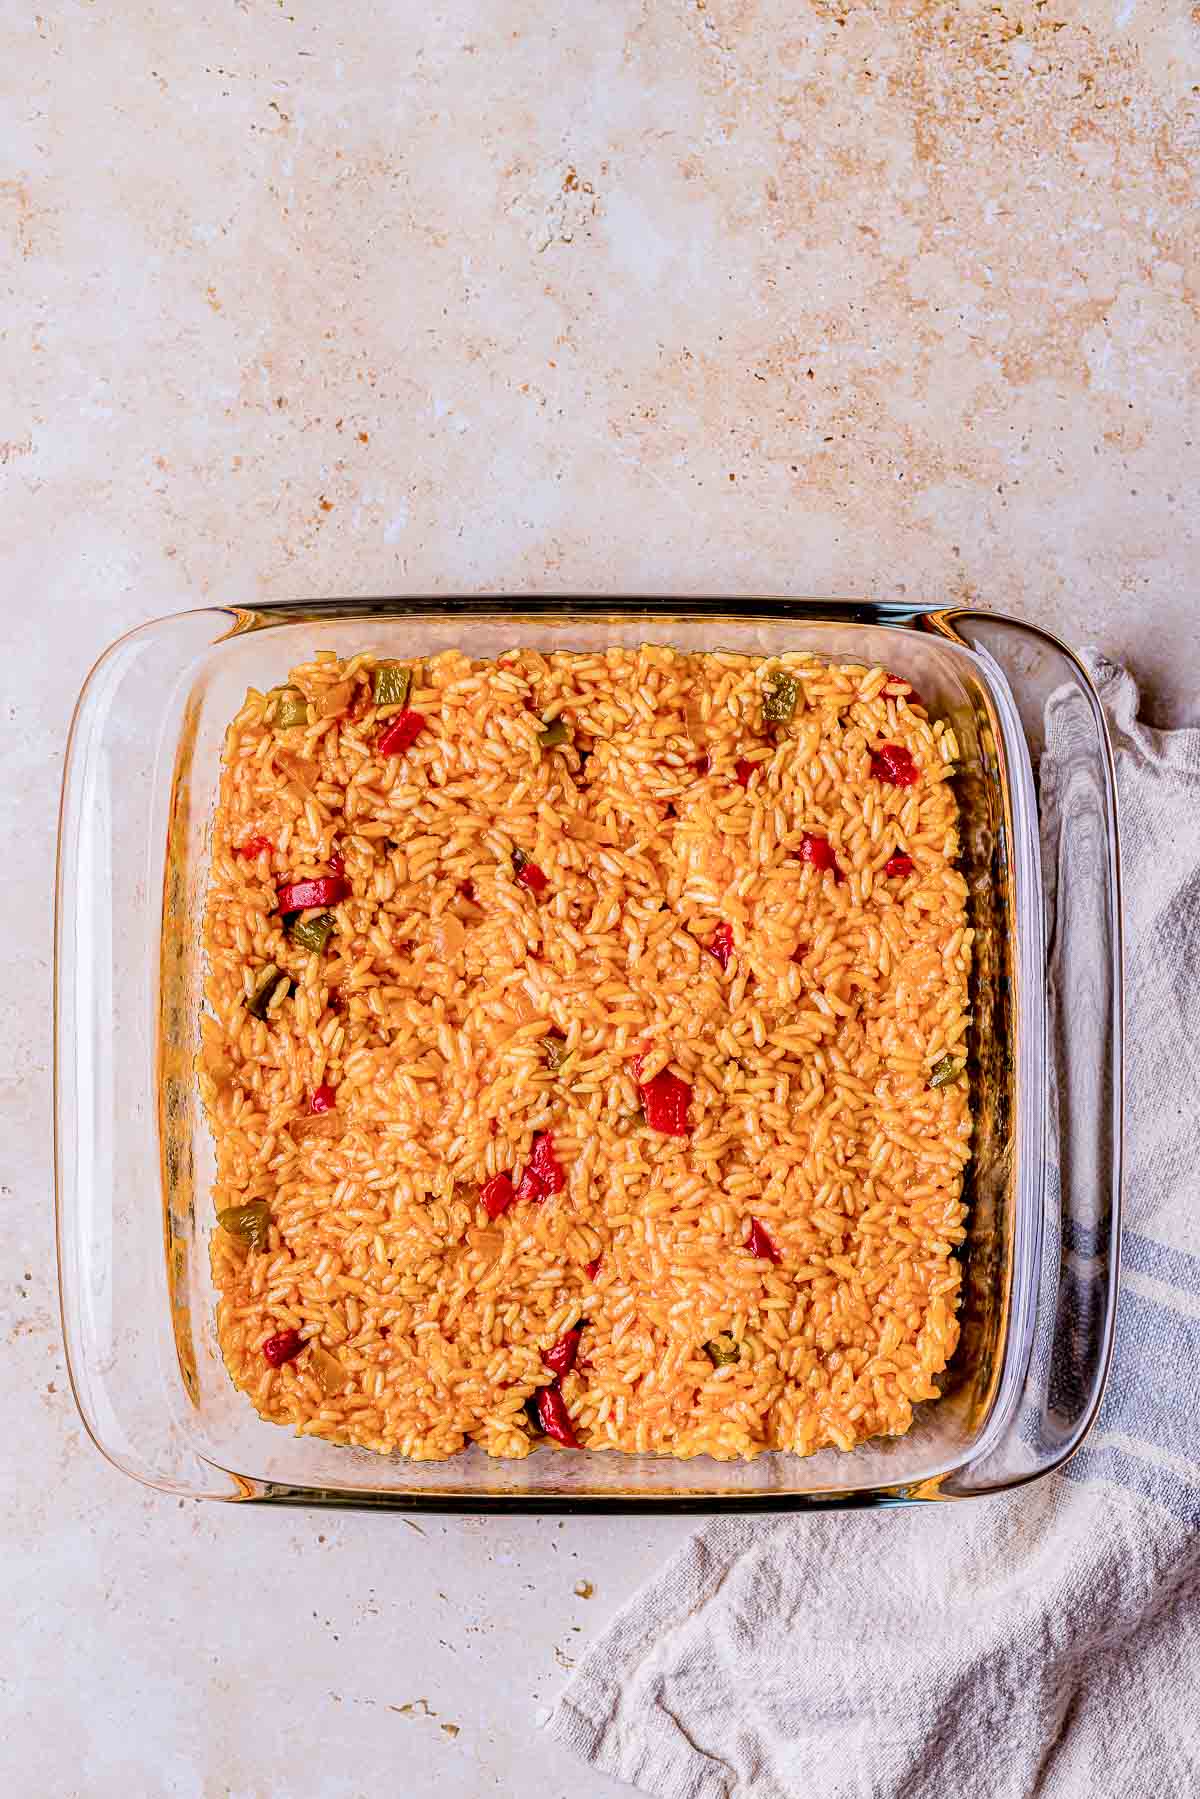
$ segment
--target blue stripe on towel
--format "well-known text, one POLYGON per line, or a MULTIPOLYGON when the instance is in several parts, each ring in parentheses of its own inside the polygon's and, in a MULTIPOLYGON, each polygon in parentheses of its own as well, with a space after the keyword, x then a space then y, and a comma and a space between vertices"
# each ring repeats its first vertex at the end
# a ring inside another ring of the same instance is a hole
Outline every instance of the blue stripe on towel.
POLYGON ((1127 1288, 1120 1295, 1115 1355, 1101 1415, 1107 1425, 1193 1462, 1200 1481, 1200 1432, 1197 1427, 1197 1381, 1200 1368, 1200 1319, 1169 1309, 1127 1288))
MULTIPOLYGON (((1063 1470, 1068 1477, 1080 1480, 1106 1478, 1144 1494, 1185 1520, 1200 1522, 1200 1410, 1197 1391, 1200 1366, 1200 1319, 1178 1312, 1125 1288, 1120 1294, 1115 1352, 1105 1396, 1093 1435, 1063 1470), (1104 1444, 1099 1440, 1107 1429, 1174 1456, 1192 1469, 1170 1470, 1140 1458, 1135 1449, 1104 1444)), ((1193 1259, 1168 1250, 1162 1256, 1196 1265, 1193 1259)), ((1087 1306, 1087 1282, 1078 1283, 1080 1304, 1087 1306)), ((1136 1237, 1136 1244, 1162 1250, 1152 1239, 1136 1237)), ((1155 1260, 1156 1278, 1163 1279, 1164 1260, 1155 1260)), ((1190 1282, 1182 1290, 1196 1292, 1190 1282)))
POLYGON ((1122 1267, 1145 1274, 1200 1299, 1200 1258, 1162 1244, 1155 1239, 1136 1232, 1125 1231, 1122 1242, 1122 1267))
MULTIPOLYGON (((1147 1235, 1125 1228, 1122 1237, 1122 1267, 1147 1275, 1200 1298, 1200 1256, 1170 1247, 1147 1235)), ((1089 1260, 1095 1256, 1100 1233, 1094 1228, 1068 1219, 1064 1225, 1064 1241, 1067 1253, 1089 1260)))
POLYGON ((1062 1472, 1067 1478, 1083 1482, 1106 1480, 1137 1493, 1156 1503, 1193 1528, 1200 1526, 1200 1488, 1179 1472, 1142 1460, 1122 1446, 1100 1442, 1093 1436, 1065 1465, 1062 1472))

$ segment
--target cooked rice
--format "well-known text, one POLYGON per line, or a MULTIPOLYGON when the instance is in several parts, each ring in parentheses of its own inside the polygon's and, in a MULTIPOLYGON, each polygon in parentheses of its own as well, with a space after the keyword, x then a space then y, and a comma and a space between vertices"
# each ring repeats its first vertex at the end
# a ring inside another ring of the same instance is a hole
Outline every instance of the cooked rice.
POLYGON ((252 690, 229 730, 215 826, 205 940, 210 967, 199 1076, 216 1143, 215 1207, 270 1203, 269 1248, 213 1228, 219 1338, 229 1372, 262 1416, 309 1435, 420 1459, 447 1458, 475 1440, 491 1455, 521 1457, 537 1446, 525 1402, 551 1380, 542 1355, 583 1318, 580 1363, 560 1388, 584 1447, 735 1458, 777 1448, 802 1454, 905 1430, 955 1348, 970 1116, 965 1081, 931 1089, 930 1069, 965 1046, 970 942, 952 788, 953 734, 883 669, 645 647, 583 654, 516 652, 489 663, 446 652, 416 670, 409 704, 429 721, 412 749, 389 761, 373 748, 391 711, 370 704, 372 658, 319 656, 290 675, 309 701, 309 725, 279 732, 264 722, 265 696, 252 690), (294 945, 276 909, 277 883, 327 874, 336 848, 351 886, 323 954, 294 945), (567 1189, 488 1222, 477 1195, 492 1174, 523 1169, 536 1133, 551 1132, 567 1189), (644 1049, 643 1081, 665 1066, 692 1086, 689 1137, 662 1136, 641 1121, 632 1060, 644 1049), (786 667, 802 690, 791 725, 763 726, 763 683, 786 667), (888 786, 869 772, 880 743, 904 745, 921 768, 915 786, 888 786), (260 1023, 245 1007, 260 970, 273 961, 295 980, 260 1023), (843 878, 796 861, 804 831, 829 838, 843 878), (294 1328, 306 1350, 277 1370, 264 1361, 263 1342, 294 1328), (549 877, 541 899, 514 881, 514 849, 549 877), (744 1247, 753 1217, 779 1249, 779 1266, 744 1247), (724 920, 734 936, 727 972, 705 946, 724 920), (716 1367, 703 1346, 728 1333, 738 1361, 716 1367), (315 1118, 308 1099, 322 1083, 336 1088, 336 1110, 315 1118), (547 751, 538 732, 561 714, 570 743, 547 751), (565 1036, 566 1066, 548 1070, 544 1037, 565 1036), (912 874, 883 875, 895 851, 912 857, 912 874), (252 858, 234 852, 257 834, 274 846, 252 858), (738 757, 756 765, 747 789, 735 777, 738 757))

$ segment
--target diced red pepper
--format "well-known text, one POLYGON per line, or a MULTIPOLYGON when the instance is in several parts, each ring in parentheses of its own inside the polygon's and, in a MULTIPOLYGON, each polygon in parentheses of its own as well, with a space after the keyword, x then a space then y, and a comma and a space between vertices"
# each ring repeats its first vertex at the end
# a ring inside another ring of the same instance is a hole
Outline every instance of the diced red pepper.
POLYGON ((706 947, 719 963, 723 971, 727 969, 734 948, 732 926, 727 922, 721 922, 706 947))
POLYGON ((885 743, 870 754, 870 773, 872 777, 886 783, 901 786, 910 786, 915 784, 919 778, 920 770, 911 753, 905 746, 893 743, 885 743))
POLYGON ((535 1413, 539 1427, 545 1434, 566 1447, 576 1449, 580 1448, 561 1392, 556 1384, 538 1390, 534 1398, 535 1413))
POLYGON ((803 962, 811 948, 811 944, 805 941, 801 941, 797 945, 790 958, 791 962, 798 964, 803 962))
MULTIPOLYGON (((647 1083, 638 1083, 647 1125, 662 1134, 680 1137, 689 1135, 688 1111, 692 1097, 692 1088, 679 1077, 664 1068, 647 1083)), ((642 1060, 640 1055, 633 1065, 636 1080, 642 1060)))
POLYGON ((266 1340, 262 1347, 263 1357, 271 1367, 278 1368, 295 1358, 305 1346, 304 1340, 296 1329, 287 1329, 266 1340))
POLYGON ((336 906, 347 895, 348 887, 343 875, 336 874, 323 877, 284 884, 277 889, 277 904, 280 912, 287 913, 318 907, 336 906))
POLYGON ((340 851, 335 849, 331 853, 329 860, 330 873, 335 876, 343 876, 345 867, 344 859, 340 851))
POLYGON ((918 691, 907 678, 888 671, 887 685, 898 686, 905 690, 901 697, 905 697, 910 705, 925 706, 918 691))
POLYGON ((751 777, 755 771, 756 764, 744 758, 738 758, 735 763, 735 772, 737 780, 743 788, 747 788, 751 777))
POLYGON ((582 1330, 580 1325, 566 1332, 551 1349, 543 1354, 543 1362, 560 1378, 572 1370, 575 1366, 582 1330))
POLYGON ((515 1197, 519 1202, 531 1201, 539 1204, 547 1196, 532 1168, 526 1168, 519 1181, 516 1190, 515 1197))
POLYGON ((556 1160, 552 1133, 542 1133, 534 1138, 530 1165, 549 1194, 555 1194, 566 1186, 566 1176, 556 1160))
POLYGON ((703 776, 707 776, 711 770, 711 757, 706 751, 692 765, 695 770, 703 776))
POLYGON ((597 1277, 603 1258, 599 1256, 585 1266, 585 1272, 589 1280, 594 1282, 597 1277))
POLYGON ((309 1107, 310 1114, 323 1114, 335 1109, 337 1101, 335 1089, 327 1083, 323 1083, 314 1090, 310 1098, 309 1107))
POLYGON ((523 860, 516 872, 516 881, 536 896, 540 896, 548 887, 548 879, 544 872, 535 864, 527 860, 523 860))
POLYGON ((514 1196, 516 1200, 540 1203, 546 1198, 563 1190, 566 1185, 566 1176, 555 1155, 552 1133, 541 1133, 534 1137, 530 1159, 519 1181, 514 1196))
POLYGON ((761 1222, 752 1217, 750 1221, 750 1228, 745 1245, 750 1254, 757 1258, 770 1260, 773 1264, 779 1264, 781 1258, 778 1250, 761 1222))
POLYGON ((901 878, 913 873, 914 863, 911 857, 906 854, 898 852, 891 856, 885 864, 884 869, 885 875, 892 878, 901 878))
POLYGON ((489 1219, 494 1220, 504 1213, 513 1202, 515 1193, 510 1176, 504 1171, 490 1178, 480 1190, 480 1198, 489 1219))
POLYGON ((827 838, 806 831, 802 836, 798 852, 799 859, 820 871, 833 871, 841 877, 833 850, 827 838))
POLYGON ((380 755, 391 756, 404 754, 413 744, 426 726, 426 717, 415 710, 406 708, 392 719, 377 739, 376 748, 380 755))
POLYGON ((530 1160, 518 1185, 515 1197, 519 1200, 531 1200, 539 1203, 547 1197, 562 1191, 566 1184, 566 1176, 555 1157, 552 1133, 541 1133, 534 1138, 530 1160))
POLYGON ((255 859, 264 851, 273 851, 275 846, 271 840, 262 835, 254 835, 236 848, 235 854, 247 859, 255 859))

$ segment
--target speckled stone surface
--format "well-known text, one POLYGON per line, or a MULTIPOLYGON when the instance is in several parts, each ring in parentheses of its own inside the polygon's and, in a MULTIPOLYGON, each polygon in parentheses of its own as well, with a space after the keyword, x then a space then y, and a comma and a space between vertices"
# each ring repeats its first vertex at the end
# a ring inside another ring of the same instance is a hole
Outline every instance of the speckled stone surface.
POLYGON ((0 1706, 6 1788, 16 1799, 392 1795, 598 1799, 618 1792, 536 1736, 536 1720, 586 1636, 687 1531, 684 1521, 401 1520, 179 1505, 123 1481, 85 1443, 67 1393, 54 1302, 49 1151, 49 890, 56 785, 73 691, 106 641, 143 618, 203 601, 341 593, 587 590, 917 596, 1004 607, 1129 659, 1162 719, 1197 717, 1200 21, 1187 0, 1044 0, 1039 4, 702 0, 541 8, 520 0, 447 6, 97 3, 0 18, 4 129, 0 192, 0 454, 6 773, 1 789, 12 961, 0 998, 0 1320, 4 1333, 0 1706))

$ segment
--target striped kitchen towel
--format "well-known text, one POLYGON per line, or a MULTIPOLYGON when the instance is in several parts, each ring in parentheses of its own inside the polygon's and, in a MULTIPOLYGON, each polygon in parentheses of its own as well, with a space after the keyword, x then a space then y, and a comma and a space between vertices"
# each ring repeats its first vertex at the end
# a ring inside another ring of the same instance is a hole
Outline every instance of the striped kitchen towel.
MULTIPOLYGON (((663 1799, 1182 1799, 1200 1793, 1200 932, 1200 730, 1157 732, 1137 722, 1137 693, 1128 673, 1091 658, 1116 745, 1123 840, 1128 1018, 1126 1219, 1116 1355, 1100 1416, 1086 1444, 1060 1472, 1002 1498, 910 1509, 712 1521, 618 1617, 576 1671, 548 1724, 552 1733, 595 1766, 663 1799)), ((1053 719, 1043 771, 1053 775, 1053 719)), ((1073 1260, 1087 1259, 1087 1243, 1071 1242, 1073 1260)))

